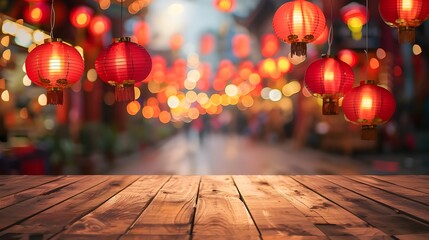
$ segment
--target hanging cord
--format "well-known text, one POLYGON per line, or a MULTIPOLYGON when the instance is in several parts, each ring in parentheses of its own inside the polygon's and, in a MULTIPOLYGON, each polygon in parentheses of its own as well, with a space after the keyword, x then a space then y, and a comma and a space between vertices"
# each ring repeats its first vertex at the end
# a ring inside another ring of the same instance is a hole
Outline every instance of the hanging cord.
POLYGON ((125 0, 121 0, 121 6, 120 15, 121 19, 120 32, 120 36, 123 37, 123 10, 122 12, 123 8, 123 1, 125 0))
POLYGON ((331 48, 333 41, 333 5, 332 0, 330 0, 330 11, 331 21, 328 34, 328 45, 327 56, 330 56, 331 54, 331 48))
POLYGON ((55 26, 55 15, 54 4, 54 0, 51 0, 51 4, 50 21, 50 28, 51 26, 50 35, 51 39, 53 39, 53 30, 55 26))
POLYGON ((368 0, 366 0, 366 20, 367 18, 366 27, 366 38, 365 42, 366 48, 364 51, 366 55, 366 78, 368 81, 369 73, 369 64, 368 47, 368 38, 369 38, 368 34, 369 24, 368 11, 369 7, 368 0))

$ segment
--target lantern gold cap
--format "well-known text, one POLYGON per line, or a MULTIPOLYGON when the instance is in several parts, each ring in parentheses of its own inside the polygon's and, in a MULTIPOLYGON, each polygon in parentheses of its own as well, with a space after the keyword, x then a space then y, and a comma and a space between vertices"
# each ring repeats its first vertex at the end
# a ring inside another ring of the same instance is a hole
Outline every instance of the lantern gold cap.
POLYGON ((44 40, 44 43, 57 42, 62 42, 62 39, 60 38, 48 38, 44 40))
POLYGON ((114 38, 113 41, 114 43, 123 42, 131 42, 131 37, 121 37, 119 38, 114 38))

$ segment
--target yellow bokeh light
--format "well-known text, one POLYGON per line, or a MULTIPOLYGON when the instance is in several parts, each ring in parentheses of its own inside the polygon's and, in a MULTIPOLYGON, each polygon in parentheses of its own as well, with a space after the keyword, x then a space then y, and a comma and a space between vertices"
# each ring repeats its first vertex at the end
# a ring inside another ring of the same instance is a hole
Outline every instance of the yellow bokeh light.
POLYGON ((144 108, 143 106, 142 113, 143 117, 147 119, 149 119, 153 117, 154 115, 154 109, 150 106, 145 106, 144 108))
POLYGON ((380 65, 378 60, 375 58, 371 58, 369 62, 369 66, 373 69, 375 69, 379 68, 380 65))
POLYGON ((78 25, 83 25, 87 24, 88 20, 89 20, 87 14, 85 13, 81 13, 76 17, 76 21, 78 25))
POLYGON ((190 108, 188 111, 187 116, 188 114, 188 117, 194 120, 198 118, 199 116, 199 112, 197 108, 190 108))
POLYGON ((97 80, 97 73, 95 69, 92 68, 88 70, 87 75, 87 79, 91 82, 93 82, 97 80))
POLYGON ((241 100, 242 105, 245 107, 251 107, 254 103, 254 101, 252 97, 248 95, 244 96, 243 96, 241 100))
POLYGON ((203 105, 209 102, 209 99, 206 93, 199 93, 197 96, 197 102, 202 105, 203 105))
POLYGON ((134 98, 135 100, 139 99, 141 95, 141 91, 138 87, 134 87, 134 91, 135 97, 134 98))
POLYGON ((179 107, 180 101, 178 97, 176 96, 170 96, 168 99, 167 103, 170 108, 174 109, 179 107))
POLYGON ((161 88, 159 84, 154 81, 149 81, 148 86, 149 91, 152 93, 157 93, 159 92, 161 88))
POLYGON ((196 92, 192 91, 188 91, 185 95, 186 97, 186 101, 190 103, 192 103, 196 102, 197 98, 197 96, 196 92))
POLYGON ((196 82, 192 82, 187 79, 184 81, 184 86, 187 90, 191 90, 195 89, 196 85, 196 82))
POLYGON ((381 60, 385 58, 386 57, 386 53, 384 49, 380 48, 379 47, 376 51, 376 54, 377 58, 381 60))
POLYGON ((131 102, 127 104, 127 110, 128 114, 132 115, 136 115, 140 110, 141 105, 140 104, 138 101, 131 101, 131 102))
POLYGON ((221 96, 218 94, 213 94, 210 98, 211 103, 216 106, 220 104, 221 104, 221 100, 222 100, 221 96))
POLYGON ((233 85, 234 84, 230 84, 225 87, 225 92, 227 95, 233 97, 231 96, 236 96, 238 94, 238 90, 237 86, 233 85))
POLYGON ((9 36, 6 36, 2 37, 2 38, 0 42, 2 46, 3 45, 4 47, 8 47, 10 43, 10 38, 9 36))
POLYGON ((41 94, 40 96, 39 94, 38 101, 39 105, 44 106, 48 105, 47 104, 47 96, 45 94, 41 94))
POLYGON ((418 55, 422 53, 422 49, 418 44, 414 44, 412 48, 412 50, 414 55, 418 55))
POLYGON ((29 75, 25 75, 23 78, 23 85, 26 86, 31 86, 31 81, 28 76, 29 75))
POLYGON ((301 84, 297 81, 291 81, 291 82, 283 86, 282 91, 283 95, 288 97, 293 95, 297 93, 301 90, 301 84))
POLYGON ((7 61, 9 61, 11 57, 11 50, 9 49, 7 49, 3 52, 2 57, 3 59, 7 61))
POLYGON ((259 75, 256 73, 252 73, 249 77, 249 81, 252 85, 256 85, 260 83, 261 79, 259 75))
POLYGON ((194 69, 192 70, 190 70, 187 75, 187 80, 191 82, 195 82, 194 83, 199 81, 201 76, 200 72, 198 70, 194 69))
POLYGON ((169 112, 165 111, 161 111, 159 115, 159 118, 160 122, 165 124, 170 122, 171 118, 171 116, 169 112))
POLYGON ((9 92, 8 90, 4 90, 1 95, 1 99, 5 102, 8 102, 10 99, 9 92))

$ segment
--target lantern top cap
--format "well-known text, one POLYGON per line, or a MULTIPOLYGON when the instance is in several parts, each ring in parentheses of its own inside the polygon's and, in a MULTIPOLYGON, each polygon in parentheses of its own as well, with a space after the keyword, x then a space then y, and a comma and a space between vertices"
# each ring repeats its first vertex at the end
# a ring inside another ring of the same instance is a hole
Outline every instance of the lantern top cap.
POLYGON ((375 85, 376 85, 376 80, 372 80, 368 79, 369 80, 364 80, 360 81, 360 85, 370 84, 375 85))
POLYGON ((57 42, 62 42, 62 39, 60 38, 48 38, 44 40, 44 43, 57 42))
POLYGON ((114 38, 113 41, 114 43, 123 42, 131 42, 131 37, 121 37, 119 38, 114 38))

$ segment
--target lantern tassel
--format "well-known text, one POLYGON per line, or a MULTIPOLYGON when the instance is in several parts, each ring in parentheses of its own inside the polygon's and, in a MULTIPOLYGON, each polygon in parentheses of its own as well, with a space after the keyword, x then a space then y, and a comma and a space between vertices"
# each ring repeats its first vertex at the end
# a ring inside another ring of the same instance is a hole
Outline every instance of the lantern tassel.
POLYGON ((47 94, 47 104, 54 105, 62 105, 63 103, 63 89, 59 88, 54 88, 52 89, 48 89, 47 94))
POLYGON ((302 56, 306 56, 307 54, 307 47, 305 42, 292 42, 291 45, 291 57, 295 56, 293 55, 302 56))
POLYGON ((323 98, 322 113, 324 115, 338 115, 339 110, 338 103, 338 98, 326 97, 323 98))
POLYGON ((410 27, 404 26, 406 27, 399 27, 398 29, 398 33, 399 43, 414 43, 415 41, 415 28, 411 27, 410 27))
POLYGON ((115 95, 116 101, 121 102, 129 102, 135 100, 134 88, 134 84, 124 84, 120 85, 117 85, 115 89, 115 95))
POLYGON ((377 132, 376 125, 362 125, 361 134, 361 139, 364 140, 376 140, 377 138, 377 132))

